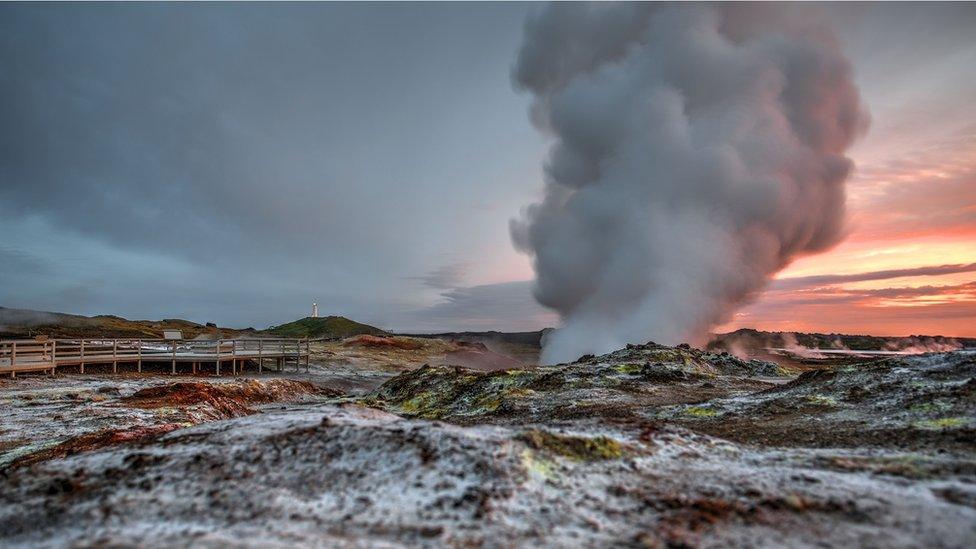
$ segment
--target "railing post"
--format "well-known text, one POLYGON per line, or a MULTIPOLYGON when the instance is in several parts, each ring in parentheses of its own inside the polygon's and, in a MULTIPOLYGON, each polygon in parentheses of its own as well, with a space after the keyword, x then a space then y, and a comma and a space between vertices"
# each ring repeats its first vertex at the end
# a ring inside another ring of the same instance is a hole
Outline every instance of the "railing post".
POLYGON ((117 349, 118 341, 117 339, 113 339, 113 373, 117 373, 117 349))
POLYGON ((80 373, 84 375, 84 367, 85 347, 85 340, 80 338, 80 373))
POLYGON ((172 353, 171 372, 172 376, 176 374, 176 365, 177 341, 174 339, 172 342, 172 353))
POLYGON ((11 366, 14 367, 16 363, 16 350, 17 344, 15 340, 12 344, 11 353, 11 366))
POLYGON ((221 368, 220 363, 220 356, 221 346, 222 340, 217 340, 216 353, 216 373, 219 377, 221 368))
POLYGON ((261 374, 263 370, 263 340, 258 340, 258 350, 259 374, 261 374))
POLYGON ((305 347, 306 355, 305 359, 306 373, 309 371, 310 351, 310 341, 308 337, 306 337, 305 340, 305 347))
POLYGON ((138 355, 137 364, 137 371, 141 374, 142 360, 142 354, 141 350, 142 346, 142 339, 137 340, 137 357, 138 355))
POLYGON ((51 360, 52 366, 51 371, 51 375, 53 375, 57 364, 56 351, 57 353, 57 340, 52 340, 51 355, 51 360))

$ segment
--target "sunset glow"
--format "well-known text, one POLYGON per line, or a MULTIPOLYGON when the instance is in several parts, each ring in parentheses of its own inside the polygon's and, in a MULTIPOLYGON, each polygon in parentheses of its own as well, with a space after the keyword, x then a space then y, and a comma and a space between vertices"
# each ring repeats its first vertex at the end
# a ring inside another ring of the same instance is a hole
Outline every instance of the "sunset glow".
MULTIPOLYGON (((769 330, 870 333, 889 335, 934 334, 976 337, 976 165, 976 154, 959 155, 967 160, 952 165, 952 170, 918 167, 903 172, 860 170, 850 197, 851 233, 845 242, 827 253, 798 260, 776 278, 780 281, 817 276, 844 275, 913 269, 920 273, 914 276, 887 276, 843 283, 816 285, 799 289, 777 290, 776 283, 755 302, 738 313, 734 320, 717 330, 724 331, 745 327, 769 330), (958 265, 958 271, 945 274, 921 274, 942 265, 958 265)), ((971 133, 968 142, 959 144, 972 151, 973 143, 971 133)))

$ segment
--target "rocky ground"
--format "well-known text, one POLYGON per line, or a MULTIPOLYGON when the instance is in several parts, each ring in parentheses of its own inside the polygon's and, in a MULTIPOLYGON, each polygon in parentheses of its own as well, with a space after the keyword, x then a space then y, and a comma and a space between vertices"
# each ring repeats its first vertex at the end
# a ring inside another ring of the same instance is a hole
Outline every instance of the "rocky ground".
POLYGON ((584 357, 571 364, 481 372, 456 367, 428 366, 407 372, 387 382, 363 401, 400 414, 428 419, 441 419, 463 424, 508 422, 522 423, 563 419, 603 418, 610 421, 639 416, 647 410, 670 404, 693 403, 717 397, 752 393, 784 383, 791 373, 772 363, 740 359, 728 354, 712 354, 685 347, 672 348, 650 344, 633 346, 599 357, 584 357))
POLYGON ((351 366, 355 372, 383 371, 393 373, 399 373, 426 365, 453 365, 487 371, 521 367, 533 364, 538 356, 538 349, 525 345, 507 345, 500 351, 496 351, 483 342, 421 338, 401 336, 380 336, 363 335, 340 340, 313 343, 313 357, 317 363, 327 365, 331 368, 337 366, 351 366))
POLYGON ((164 379, 148 376, 59 376, 54 378, 42 377, 27 377, 20 380, 0 382, 0 408, 4 411, 0 426, 0 468, 15 468, 27 464, 156 435, 205 422, 254 414, 272 403, 291 402, 321 402, 344 393, 305 381, 267 377, 262 380, 231 378, 207 380, 189 377, 164 379))
POLYGON ((0 384, 0 460, 0 545, 115 545, 294 546, 618 545, 653 547, 782 546, 973 547, 976 533, 976 356, 959 352, 903 357, 796 374, 774 364, 686 348, 640 345, 558 366, 495 368, 481 360, 479 369, 421 365, 462 348, 442 341, 419 347, 410 337, 388 342, 365 340, 321 346, 309 372, 269 374, 253 379, 81 376, 18 379, 0 384))

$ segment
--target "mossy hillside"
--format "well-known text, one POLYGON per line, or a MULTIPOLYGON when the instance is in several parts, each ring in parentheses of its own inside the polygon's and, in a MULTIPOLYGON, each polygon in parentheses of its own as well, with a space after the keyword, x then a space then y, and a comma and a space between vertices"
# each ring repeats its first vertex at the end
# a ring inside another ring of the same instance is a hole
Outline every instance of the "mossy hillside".
POLYGON ((425 367, 405 373, 387 382, 362 401, 367 404, 410 417, 445 420, 459 423, 528 421, 602 416, 613 417, 636 416, 651 417, 656 407, 697 402, 709 396, 727 395, 736 391, 753 391, 769 387, 765 382, 744 381, 745 373, 767 368, 765 363, 754 364, 729 356, 713 355, 685 347, 674 348, 650 344, 636 345, 599 357, 587 357, 580 362, 535 368, 488 372, 470 370, 456 367, 425 367))
POLYGON ((744 360, 727 353, 718 353, 708 352, 685 345, 670 347, 649 342, 641 345, 631 344, 620 350, 597 357, 582 357, 576 362, 594 364, 613 364, 619 373, 649 377, 654 377, 663 373, 665 378, 672 377, 676 371, 685 376, 708 376, 725 375, 779 377, 790 377, 794 374, 774 363, 760 360, 744 360))
POLYGON ((658 410, 657 418, 676 421, 690 428, 737 441, 828 446, 894 445, 900 448, 914 450, 934 445, 957 448, 973 448, 972 436, 976 430, 976 357, 962 353, 948 353, 941 355, 924 355, 887 359, 861 364, 849 369, 807 371, 789 383, 749 395, 714 399, 692 407, 672 406, 658 410), (754 418, 763 418, 761 428, 754 418))
POLYGON ((364 400, 364 404, 376 406, 398 414, 429 419, 442 419, 462 423, 478 421, 528 419, 531 415, 556 416, 582 413, 581 403, 589 401, 598 402, 605 407, 627 397, 624 390, 626 374, 621 374, 609 366, 597 368, 590 366, 558 367, 545 367, 529 370, 512 370, 492 372, 482 372, 456 367, 425 367, 405 373, 387 382, 364 400))
POLYGON ((950 356, 934 362, 924 357, 889 359, 859 365, 855 368, 832 370, 817 370, 806 372, 793 381, 767 393, 757 400, 757 404, 766 409, 772 406, 785 410, 815 407, 827 413, 850 418, 880 414, 886 416, 885 425, 905 425, 948 417, 968 417, 976 410, 976 381, 971 377, 976 371, 976 364, 969 356, 950 356))
POLYGON ((389 335, 384 331, 375 327, 357 322, 341 316, 329 316, 325 317, 308 317, 270 328, 265 332, 279 337, 296 338, 345 338, 360 335, 389 335))
POLYGON ((403 415, 428 419, 461 419, 495 412, 509 399, 526 399, 535 395, 535 391, 528 386, 537 376, 525 370, 512 370, 493 372, 479 372, 458 367, 435 367, 427 365, 419 369, 405 373, 387 382, 364 400, 365 404, 378 406, 403 415))

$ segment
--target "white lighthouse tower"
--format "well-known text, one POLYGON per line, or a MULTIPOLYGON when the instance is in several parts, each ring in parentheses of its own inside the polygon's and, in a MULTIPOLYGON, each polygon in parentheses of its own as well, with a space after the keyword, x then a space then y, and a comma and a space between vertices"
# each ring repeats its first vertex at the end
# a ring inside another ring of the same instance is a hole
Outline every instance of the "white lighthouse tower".
POLYGON ((312 315, 310 315, 314 318, 318 318, 318 312, 317 303, 313 302, 312 307, 312 315))

